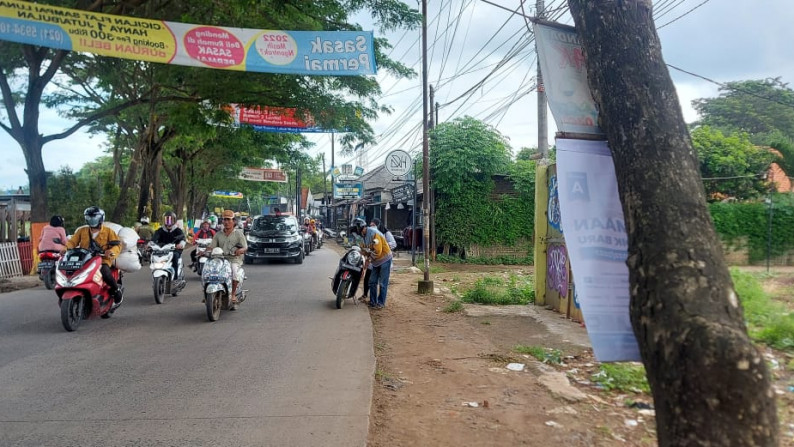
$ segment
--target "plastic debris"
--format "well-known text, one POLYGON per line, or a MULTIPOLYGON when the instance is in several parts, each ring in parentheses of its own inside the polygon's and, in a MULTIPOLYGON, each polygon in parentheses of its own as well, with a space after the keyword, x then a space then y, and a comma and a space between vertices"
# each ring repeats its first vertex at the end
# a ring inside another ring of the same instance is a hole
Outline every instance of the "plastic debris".
POLYGON ((475 408, 479 407, 479 403, 477 402, 465 402, 461 405, 473 408, 475 408))
POLYGON ((628 419, 624 421, 624 424, 627 426, 625 427, 633 428, 638 426, 638 421, 633 419, 628 419))
POLYGON ((523 371, 525 367, 525 364, 519 363, 510 363, 505 367, 508 369, 514 371, 523 371))
POLYGON ((554 421, 546 421, 545 424, 546 425, 550 427, 558 428, 562 428, 564 426, 554 421))

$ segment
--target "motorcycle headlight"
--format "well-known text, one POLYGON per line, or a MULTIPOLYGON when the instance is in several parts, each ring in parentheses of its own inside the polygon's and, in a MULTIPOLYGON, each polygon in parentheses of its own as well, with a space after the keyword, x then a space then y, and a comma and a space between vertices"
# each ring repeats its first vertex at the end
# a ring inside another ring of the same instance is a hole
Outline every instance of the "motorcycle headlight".
POLYGON ((83 283, 89 275, 90 271, 91 270, 86 270, 73 277, 69 280, 65 281, 67 287, 75 286, 83 283))
POLYGON ((162 269, 166 267, 166 263, 164 262, 152 262, 149 266, 153 269, 162 269))
POLYGON ((67 285, 68 281, 66 275, 60 270, 56 270, 56 282, 58 285, 63 287, 67 285))
POLYGON ((355 266, 356 265, 361 261, 362 257, 362 255, 357 251, 352 251, 346 256, 347 263, 355 266))

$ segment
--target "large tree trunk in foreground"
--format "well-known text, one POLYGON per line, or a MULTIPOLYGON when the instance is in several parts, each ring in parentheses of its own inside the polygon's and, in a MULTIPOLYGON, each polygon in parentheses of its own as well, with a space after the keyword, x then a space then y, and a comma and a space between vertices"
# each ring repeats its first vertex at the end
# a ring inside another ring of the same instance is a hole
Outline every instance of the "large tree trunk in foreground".
POLYGON ((778 423, 769 372, 761 355, 748 338, 742 312, 708 210, 694 150, 685 125, 676 93, 662 58, 660 44, 652 19, 651 0, 568 0, 584 48, 590 87, 600 112, 600 125, 606 134, 612 152, 629 239, 628 265, 630 274, 631 318, 655 401, 659 442, 660 446, 714 445, 719 446, 777 446, 778 423))

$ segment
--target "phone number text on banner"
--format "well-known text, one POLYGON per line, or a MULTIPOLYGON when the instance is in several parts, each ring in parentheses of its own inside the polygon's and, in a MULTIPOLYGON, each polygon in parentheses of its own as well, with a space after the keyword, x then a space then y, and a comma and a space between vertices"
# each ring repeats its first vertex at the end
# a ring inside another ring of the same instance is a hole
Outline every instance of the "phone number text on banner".
POLYGON ((0 0, 0 39, 26 44, 90 53, 112 57, 208 68, 287 74, 351 76, 376 74, 372 31, 298 31, 264 30, 198 25, 105 14, 13 0, 0 0))

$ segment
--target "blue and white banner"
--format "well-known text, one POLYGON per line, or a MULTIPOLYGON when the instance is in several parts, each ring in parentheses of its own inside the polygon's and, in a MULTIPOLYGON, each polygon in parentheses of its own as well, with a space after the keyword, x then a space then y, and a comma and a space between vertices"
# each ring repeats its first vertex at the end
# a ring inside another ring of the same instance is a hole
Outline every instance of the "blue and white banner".
POLYGON ((628 239, 611 155, 606 141, 557 139, 557 168, 561 221, 573 274, 576 296, 581 308, 596 358, 602 362, 640 360, 638 345, 630 322, 629 309, 630 296, 628 268, 626 264, 628 245, 628 239))

